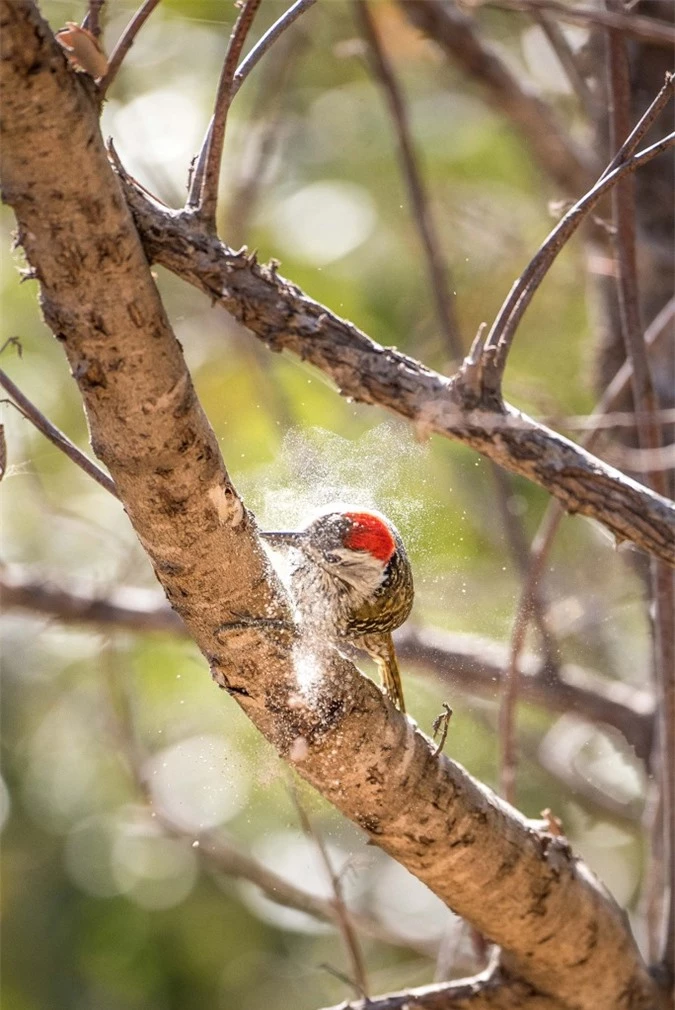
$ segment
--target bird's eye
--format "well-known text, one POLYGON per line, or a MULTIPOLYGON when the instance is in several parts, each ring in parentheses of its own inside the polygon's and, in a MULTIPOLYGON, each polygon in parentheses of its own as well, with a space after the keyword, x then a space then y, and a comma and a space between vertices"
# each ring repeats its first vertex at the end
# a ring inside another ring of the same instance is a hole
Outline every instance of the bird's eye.
POLYGON ((340 562, 339 556, 333 553, 325 553, 324 555, 325 561, 331 564, 336 564, 340 562))

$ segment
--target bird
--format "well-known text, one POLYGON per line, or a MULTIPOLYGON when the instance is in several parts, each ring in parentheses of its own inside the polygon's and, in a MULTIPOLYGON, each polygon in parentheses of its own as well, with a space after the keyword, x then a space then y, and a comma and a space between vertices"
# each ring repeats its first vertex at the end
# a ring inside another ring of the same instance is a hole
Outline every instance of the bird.
POLYGON ((274 548, 295 549, 297 556, 290 575, 290 587, 299 626, 303 632, 336 643, 347 642, 367 652, 377 665, 385 692, 401 712, 406 713, 400 673, 391 633, 407 619, 413 605, 414 589, 412 571, 401 536, 389 519, 374 511, 348 510, 327 512, 314 519, 302 530, 286 532, 265 531, 261 537, 274 548))

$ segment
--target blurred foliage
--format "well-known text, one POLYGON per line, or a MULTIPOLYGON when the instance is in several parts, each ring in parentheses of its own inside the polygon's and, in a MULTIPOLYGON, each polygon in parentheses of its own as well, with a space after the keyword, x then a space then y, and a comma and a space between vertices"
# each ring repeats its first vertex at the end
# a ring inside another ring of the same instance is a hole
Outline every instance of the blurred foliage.
MULTIPOLYGON (((230 699, 215 690, 196 648, 170 637, 62 628, 54 621, 12 612, 3 618, 4 867, 2 980, 5 1006, 14 1010, 119 1010, 312 1008, 350 996, 349 988, 321 965, 351 974, 338 933, 262 898, 253 886, 214 874, 190 840, 206 825, 298 884, 331 896, 312 845, 302 834, 284 768, 230 699), (129 707, 154 794, 184 826, 185 839, 163 837, 130 772, 124 708, 129 707)), ((416 621, 507 640, 518 595, 518 578, 505 537, 490 465, 460 446, 417 439, 410 427, 384 413, 341 400, 323 377, 294 360, 270 354, 195 291, 158 269, 158 282, 234 481, 264 526, 281 528, 333 499, 378 506, 396 521, 410 547, 417 583, 416 621)), ((221 223, 223 237, 280 260, 283 274, 371 335, 441 369, 449 367, 438 334, 424 261, 397 160, 396 141, 380 92, 368 75, 348 3, 315 6, 248 80, 234 104, 226 142, 221 223), (265 129, 274 141, 251 206, 240 204, 265 129), (283 60, 284 87, 270 91, 283 60)), ((465 343, 496 311, 515 277, 550 227, 547 189, 518 138, 390 5, 379 4, 376 18, 403 85, 450 271, 465 343)), ((137 41, 105 108, 104 123, 130 172, 170 204, 181 203, 189 164, 204 132, 234 9, 220 0, 164 0, 137 41)), ((90 482, 9 406, 4 408, 11 468, 3 487, 4 559, 29 567, 44 580, 103 596, 114 586, 153 587, 155 580, 119 504, 90 482)), ((564 657, 614 677, 638 683, 649 652, 638 582, 599 529, 581 519, 566 519, 552 554, 546 584, 564 657)), ((435 963, 418 946, 455 943, 455 965, 471 970, 470 944, 449 911, 302 786, 303 801, 346 875, 350 902, 412 940, 411 949, 363 939, 373 992, 431 980, 435 963)), ((593 338, 586 305, 586 274, 580 248, 566 250, 523 321, 507 376, 507 394, 522 409, 562 417, 591 408, 586 372, 593 338)), ((641 870, 636 830, 611 818, 549 777, 537 763, 537 746, 554 721, 539 709, 521 712, 523 744, 519 791, 522 808, 531 817, 548 805, 562 817, 572 841, 622 902, 632 902, 641 870)), ((88 441, 81 405, 61 350, 40 321, 34 283, 18 284, 21 256, 9 254, 12 220, 5 210, 1 337, 20 336, 24 355, 5 350, 2 365, 46 414, 85 449, 88 441)), ((552 56, 524 18, 484 14, 484 23, 518 74, 532 74, 573 131, 581 130, 552 56)), ((496 783, 496 702, 455 696, 447 751, 487 783, 496 783)), ((616 779, 639 794, 643 782, 631 756, 589 725, 583 746, 593 750, 597 780, 616 779)), ((428 731, 448 688, 409 676, 408 708, 428 731)), ((508 504, 531 537, 547 502, 543 492, 514 478, 508 504)), ((42 7, 53 28, 82 16, 82 4, 44 0, 42 7)), ((105 40, 115 40, 133 7, 108 0, 105 40)), ((256 27, 260 33, 286 6, 266 0, 256 27)))

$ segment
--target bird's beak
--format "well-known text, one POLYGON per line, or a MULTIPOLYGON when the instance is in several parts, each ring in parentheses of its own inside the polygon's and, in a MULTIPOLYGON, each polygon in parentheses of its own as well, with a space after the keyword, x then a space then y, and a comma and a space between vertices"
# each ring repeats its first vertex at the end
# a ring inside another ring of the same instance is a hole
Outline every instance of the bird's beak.
POLYGON ((273 532, 261 531, 259 535, 273 546, 292 546, 299 547, 306 535, 301 531, 279 532, 273 532))

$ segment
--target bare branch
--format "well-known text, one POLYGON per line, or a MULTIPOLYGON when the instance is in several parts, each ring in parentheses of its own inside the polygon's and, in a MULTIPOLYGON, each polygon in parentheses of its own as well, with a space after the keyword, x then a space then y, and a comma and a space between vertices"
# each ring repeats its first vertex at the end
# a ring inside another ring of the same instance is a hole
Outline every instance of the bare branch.
MULTIPOLYGON (((654 704, 651 695, 577 666, 565 663, 557 673, 531 655, 518 657, 522 675, 521 700, 554 712, 574 714, 594 724, 605 724, 619 731, 643 761, 649 761, 653 739, 654 704)), ((140 632, 161 632, 184 635, 189 634, 180 617, 153 591, 122 587, 101 598, 53 584, 21 570, 11 568, 0 571, 0 591, 6 609, 18 608, 55 617, 65 624, 91 624, 140 632)), ((396 654, 409 666, 437 677, 450 688, 493 699, 502 679, 508 655, 508 646, 472 635, 447 633, 439 630, 407 627, 395 634, 396 654)))
MULTIPOLYGON (((630 999, 630 1010, 653 1010, 658 994, 620 910, 563 842, 541 832, 445 756, 433 757, 434 744, 390 704, 379 688, 337 654, 310 657, 319 687, 317 703, 302 694, 298 681, 288 603, 267 562, 251 519, 225 471, 216 439, 198 403, 181 350, 170 329, 120 189, 106 159, 94 109, 73 74, 69 72, 45 23, 28 0, 0 0, 5 58, 0 63, 4 139, 1 154, 4 193, 18 216, 20 240, 41 284, 41 302, 49 325, 60 337, 82 396, 97 455, 108 465, 126 509, 164 589, 209 663, 213 675, 290 764, 382 848, 509 954, 509 968, 534 987, 576 1010, 615 1010, 630 999), (96 268, 105 247, 116 249, 104 272, 96 268), (36 157, 36 130, 49 156, 36 157), (99 334, 113 332, 116 340, 102 340, 99 334), (21 113, 30 102, 30 123, 21 113)), ((620 489, 639 507, 655 508, 657 498, 610 475, 604 486, 605 497, 620 489)), ((399 355, 399 382, 413 378, 399 355)), ((311 309, 305 302, 304 325, 311 327, 311 309)), ((210 237, 202 235, 201 261, 210 237)))
POLYGON ((366 1001, 368 1000, 368 979, 363 954, 355 932, 351 915, 344 899, 342 884, 340 877, 333 868, 332 862, 321 834, 316 830, 303 806, 296 790, 291 786, 291 792, 301 825, 305 834, 315 842, 321 859, 330 881, 334 896, 334 906, 337 924, 342 936, 351 964, 353 975, 353 983, 366 1001))
POLYGON ((499 970, 490 969, 472 978, 440 983, 377 997, 369 1000, 344 1003, 325 1010, 517 1010, 565 1010, 559 1003, 528 985, 505 976, 499 970))
POLYGON ((586 152, 575 144, 557 121, 550 107, 528 88, 520 83, 496 50, 488 46, 477 31, 474 20, 462 12, 457 5, 449 0, 399 0, 409 21, 438 44, 448 56, 483 93, 486 101, 514 125, 525 142, 534 159, 547 176, 568 195, 573 196, 586 190, 591 183, 596 171, 586 152))
POLYGON ((41 413, 38 409, 21 391, 3 370, 0 370, 0 385, 8 392, 14 404, 22 414, 29 421, 47 438, 90 477, 114 496, 118 497, 113 480, 41 413))
MULTIPOLYGON (((520 658, 525 644, 526 632, 532 609, 537 587, 542 576, 543 570, 564 512, 558 502, 552 500, 549 504, 534 539, 516 613, 510 647, 506 677, 513 683, 520 675, 520 658)), ((632 369, 630 362, 626 361, 613 378, 591 416, 593 425, 582 440, 582 445, 589 449, 594 447, 602 432, 602 420, 621 400, 631 381, 632 369)), ((675 313, 675 298, 654 319, 644 336, 647 347, 655 346, 667 331, 668 326, 675 313)), ((507 785, 514 774, 511 770, 515 762, 513 746, 507 743, 502 752, 501 762, 507 764, 506 779, 507 785)), ((506 724, 504 732, 512 732, 513 714, 509 713, 504 716, 506 724)), ((639 752, 645 761, 649 761, 651 751, 643 749, 639 752)), ((515 692, 511 692, 506 703, 513 707, 515 703, 515 692)))
POLYGON ((589 120, 593 120, 597 110, 597 100, 579 66, 578 60, 565 35, 555 20, 544 10, 534 7, 531 11, 532 18, 544 33, 565 72, 574 92, 578 98, 581 108, 585 113, 589 120))
POLYGON ((213 236, 208 236, 152 201, 127 177, 121 179, 148 257, 182 277, 216 301, 273 350, 287 349, 331 377, 343 394, 361 402, 377 404, 416 423, 421 434, 436 433, 471 446, 509 470, 533 480, 560 500, 567 509, 597 518, 621 540, 628 540, 675 565, 675 506, 591 456, 569 441, 508 406, 494 411, 471 409, 465 401, 461 383, 443 377, 400 352, 379 346, 360 331, 305 295, 271 268, 265 268, 244 252, 233 252, 213 236))
POLYGON ((260 60, 290 26, 306 11, 315 4, 318 0, 298 0, 278 19, 258 41, 239 66, 233 78, 231 94, 232 99, 237 94, 242 84, 260 60))
MULTIPOLYGON (((216 109, 212 117, 199 155, 189 191, 187 208, 199 208, 203 202, 204 181, 214 124, 220 114, 223 120, 222 127, 224 135, 225 123, 230 105, 244 81, 260 60, 286 30, 297 18, 314 4, 317 0, 298 0, 272 25, 251 50, 232 76, 229 91, 225 89, 226 81, 222 78, 227 67, 223 67, 216 103, 216 109)), ((230 47, 234 42, 238 21, 231 38, 230 47)), ((242 45, 248 30, 247 26, 242 39, 242 45)), ((229 48, 225 63, 228 64, 229 48)), ((212 219, 215 221, 215 205, 212 219)), ((221 167, 219 160, 217 176, 221 167)), ((216 199, 217 203, 217 179, 216 181, 216 199)), ((222 161, 222 143, 220 157, 222 161)), ((252 22, 255 11, 251 15, 252 22)))
POLYGON ((386 54, 366 0, 354 0, 354 9, 357 21, 369 48, 369 56, 373 71, 383 89, 398 140, 401 165, 414 215, 414 222, 419 234, 426 260, 440 328, 450 357, 456 364, 461 360, 463 348, 450 289, 450 280, 448 270, 429 206, 429 202, 410 128, 404 98, 392 66, 386 54))
POLYGON ((627 37, 639 39, 645 42, 664 47, 673 47, 675 43, 675 28, 667 22, 648 17, 615 11, 610 12, 600 8, 575 6, 564 3, 559 0, 468 0, 472 6, 485 6, 529 12, 534 9, 549 12, 558 19, 585 27, 593 25, 616 29, 627 37))
POLYGON ((99 93, 101 100, 105 97, 136 37, 144 24, 161 0, 144 0, 126 27, 112 52, 106 73, 99 83, 99 93))
POLYGON ((228 112, 235 93, 234 79, 242 49, 261 0, 245 0, 232 31, 218 85, 213 114, 198 160, 187 203, 187 207, 194 207, 199 218, 209 229, 215 231, 220 173, 228 112))
MULTIPOLYGON (((671 989, 675 988, 675 581, 669 568, 661 562, 651 560, 651 592, 654 609, 655 679, 659 695, 660 731, 658 735, 659 759, 654 765, 659 769, 663 810, 661 829, 664 833, 663 846, 669 892, 659 952, 659 958, 671 983, 671 989)), ((656 417, 658 406, 645 345, 640 314, 637 261, 635 190, 634 179, 629 176, 619 181, 613 191, 613 217, 616 235, 617 278, 622 334, 627 359, 633 368, 631 384, 639 446, 644 451, 659 452, 662 444, 661 429, 656 417)), ((629 59, 625 41, 617 31, 610 31, 607 37, 611 140, 614 149, 629 135, 631 92, 629 59)), ((667 495, 668 485, 663 469, 653 469, 647 476, 648 484, 661 494, 667 495)), ((623 7, 612 0, 606 0, 608 10, 619 14, 623 7)), ((672 88, 675 75, 669 75, 672 88)))
POLYGON ((641 140, 645 137, 660 114, 670 101, 673 96, 675 85, 675 72, 666 74, 664 85, 645 111, 635 126, 622 143, 619 149, 602 174, 602 178, 609 174, 636 152, 641 140))
MULTIPOLYGON (((623 162, 609 174, 604 174, 589 191, 569 210, 555 227, 512 287, 499 312, 485 341, 483 355, 483 392, 489 399, 500 394, 502 378, 511 346, 522 317, 537 290, 559 253, 579 227, 587 215, 608 191, 622 179, 634 172, 655 157, 675 145, 675 131, 623 162)), ((671 81, 671 89, 675 80, 675 76, 671 81)))
POLYGON ((101 34, 101 27, 100 18, 101 12, 106 0, 88 0, 88 6, 87 13, 83 19, 81 27, 91 32, 94 38, 99 38, 101 34))

